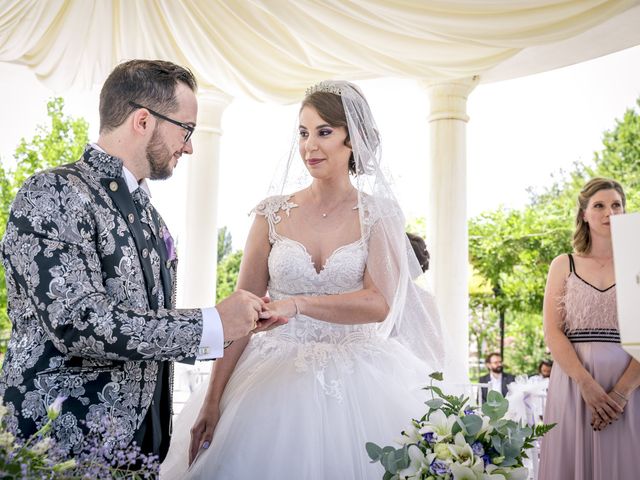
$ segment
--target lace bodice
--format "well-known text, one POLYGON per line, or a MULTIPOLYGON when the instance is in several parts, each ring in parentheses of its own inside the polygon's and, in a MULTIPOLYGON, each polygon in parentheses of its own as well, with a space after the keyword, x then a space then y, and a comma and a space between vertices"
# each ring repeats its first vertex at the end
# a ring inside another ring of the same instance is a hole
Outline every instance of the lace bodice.
POLYGON ((561 299, 561 303, 563 322, 562 326, 565 332, 570 332, 583 329, 611 329, 618 330, 615 285, 603 291, 596 288, 579 277, 575 272, 571 272, 566 281, 564 293, 561 299))
MULTIPOLYGON (((284 215, 297 206, 290 201, 291 196, 273 196, 263 201, 256 207, 255 212, 260 215, 264 215, 269 225, 269 239, 272 246, 268 261, 269 275, 268 292, 273 301, 299 295, 325 295, 345 293, 362 289, 367 256, 367 244, 364 238, 338 248, 327 258, 319 273, 315 268, 311 256, 302 244, 278 233, 276 227, 284 215)), ((375 324, 353 325, 342 325, 314 319, 304 315, 297 315, 286 325, 268 332, 264 335, 296 343, 323 343, 338 344, 346 342, 364 340, 372 337, 376 332, 375 324)))

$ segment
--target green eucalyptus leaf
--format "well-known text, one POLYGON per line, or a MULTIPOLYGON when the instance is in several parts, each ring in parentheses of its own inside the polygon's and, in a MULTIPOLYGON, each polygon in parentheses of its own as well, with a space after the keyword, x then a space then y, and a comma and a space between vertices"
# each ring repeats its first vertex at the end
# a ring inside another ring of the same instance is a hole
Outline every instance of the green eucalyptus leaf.
POLYGON ((437 409, 441 407, 444 403, 443 399, 438 398, 434 398, 429 400, 425 402, 427 406, 428 406, 433 409, 437 409))
POLYGON ((382 455, 383 449, 376 444, 372 442, 367 442, 366 445, 366 450, 370 458, 375 462, 379 461, 382 455))
POLYGON ((478 415, 472 414, 461 417, 461 421, 465 427, 465 432, 469 435, 474 436, 481 430, 483 423, 481 418, 478 415))
POLYGON ((431 378, 438 381, 442 381, 443 379, 443 373, 441 372, 434 372, 429 375, 429 378, 431 378))

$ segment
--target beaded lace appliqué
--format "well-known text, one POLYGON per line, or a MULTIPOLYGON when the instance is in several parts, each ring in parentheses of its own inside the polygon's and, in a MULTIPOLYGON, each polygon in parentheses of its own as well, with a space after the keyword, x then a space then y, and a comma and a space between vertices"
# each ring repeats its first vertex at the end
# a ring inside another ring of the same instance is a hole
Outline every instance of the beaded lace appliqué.
MULTIPOLYGON (((297 372, 313 374, 326 395, 342 402, 345 377, 353 373, 355 359, 376 354, 383 351, 383 346, 377 334, 376 324, 344 325, 322 321, 303 315, 297 315, 286 325, 253 337, 249 346, 265 357, 284 356, 291 358, 297 372)), ((274 301, 297 295, 327 295, 344 293, 361 289, 367 258, 367 240, 362 239, 338 248, 327 259, 322 269, 318 272, 309 260, 309 255, 303 245, 277 233, 275 227, 282 220, 281 211, 288 215, 291 208, 297 207, 290 200, 291 196, 268 197, 254 209, 256 214, 265 216, 269 225, 269 234, 272 247, 268 262, 270 278, 268 288, 270 296, 274 301)))

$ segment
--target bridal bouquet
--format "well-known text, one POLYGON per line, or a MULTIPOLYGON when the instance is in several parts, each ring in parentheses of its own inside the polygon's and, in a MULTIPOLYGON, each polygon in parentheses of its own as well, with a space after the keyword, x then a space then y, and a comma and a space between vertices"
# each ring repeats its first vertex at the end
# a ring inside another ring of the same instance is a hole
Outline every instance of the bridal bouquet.
POLYGON ((433 385, 433 380, 442 380, 442 373, 431 373, 431 385, 423 389, 431 392, 431 399, 425 402, 429 409, 420 420, 414 419, 398 441, 400 448, 390 446, 382 447, 370 442, 366 444, 367 453, 374 463, 379 461, 385 469, 384 480, 526 480, 529 471, 523 466, 523 459, 527 457, 525 451, 533 446, 533 442, 551 429, 555 424, 548 425, 542 424, 532 427, 504 418, 508 408, 508 401, 498 392, 490 391, 480 411, 469 405, 469 398, 446 394, 438 387, 433 385))
POLYGON ((105 439, 108 434, 108 426, 97 426, 85 439, 84 449, 72 458, 56 446, 54 439, 50 436, 53 423, 60 414, 65 397, 58 397, 47 409, 48 420, 42 428, 27 440, 23 440, 13 435, 8 429, 4 418, 8 410, 0 401, 0 478, 4 479, 29 480, 33 479, 64 480, 89 479, 95 480, 118 479, 132 480, 157 478, 159 471, 159 465, 156 457, 143 455, 137 446, 130 446, 125 449, 109 448, 105 439))

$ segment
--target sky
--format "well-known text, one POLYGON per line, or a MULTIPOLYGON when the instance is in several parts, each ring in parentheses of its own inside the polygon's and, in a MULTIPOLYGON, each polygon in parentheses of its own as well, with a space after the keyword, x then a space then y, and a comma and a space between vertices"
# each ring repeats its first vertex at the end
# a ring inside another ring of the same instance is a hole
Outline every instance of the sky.
MULTIPOLYGON (((602 132, 612 128, 627 108, 633 108, 640 93, 640 46, 576 65, 517 79, 480 85, 471 93, 468 103, 469 122, 467 128, 467 203, 469 217, 502 205, 516 208, 523 206, 528 198, 527 187, 541 188, 550 183, 551 175, 571 168, 574 161, 591 161, 594 151, 601 149, 602 132)), ((226 108, 222 122, 223 135, 221 141, 218 224, 229 228, 233 236, 234 248, 242 248, 250 225, 249 211, 266 195, 276 166, 287 155, 298 109, 297 105, 282 106, 260 103, 244 98, 237 98, 226 108)), ((378 79, 358 82, 368 99, 382 135, 383 159, 392 173, 396 192, 408 219, 423 216, 427 213, 428 185, 429 126, 427 120, 429 105, 426 91, 412 80, 378 79)), ((31 137, 37 125, 46 121, 46 100, 56 94, 38 81, 25 67, 0 63, 0 156, 5 164, 12 164, 11 156, 21 137, 31 137)), ((183 220, 182 203, 175 200, 183 197, 186 178, 185 158, 181 162, 171 180, 152 183, 153 201, 172 228, 179 230, 183 220)), ((90 92, 62 92, 68 114, 84 117, 90 122, 90 140, 97 139, 98 117, 98 89, 90 92)))

